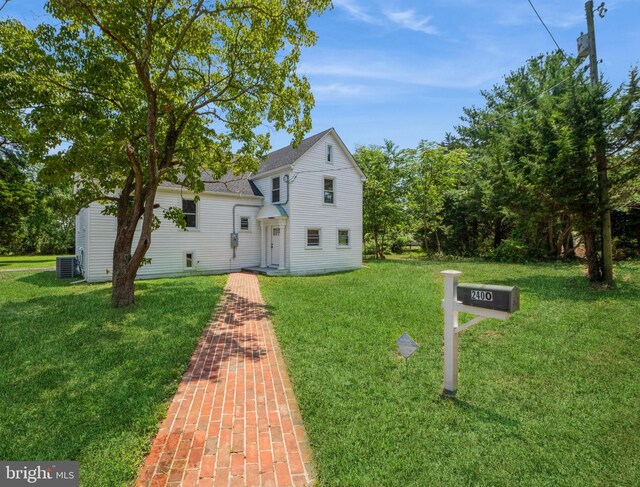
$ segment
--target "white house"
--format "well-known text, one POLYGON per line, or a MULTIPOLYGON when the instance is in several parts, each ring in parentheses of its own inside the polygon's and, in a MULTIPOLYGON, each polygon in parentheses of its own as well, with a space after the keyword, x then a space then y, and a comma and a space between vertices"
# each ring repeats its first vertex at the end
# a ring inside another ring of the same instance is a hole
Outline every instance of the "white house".
MULTIPOLYGON (((153 232, 151 245, 146 256, 152 261, 139 269, 138 278, 187 275, 197 273, 221 273, 250 268, 260 272, 283 274, 312 274, 360 268, 362 264, 362 186, 365 176, 333 128, 304 139, 297 148, 287 147, 272 152, 262 162, 257 173, 238 176, 229 173, 220 182, 206 183, 198 202, 194 202, 194 194, 179 186, 168 184, 159 187, 156 202, 159 206, 155 213, 161 221, 160 228, 153 232), (162 217, 163 209, 182 206, 187 222, 187 232, 162 217)), ((116 228, 115 217, 102 214, 103 205, 93 203, 79 212, 76 222, 76 252, 84 278, 90 282, 111 280, 112 257, 116 228)))

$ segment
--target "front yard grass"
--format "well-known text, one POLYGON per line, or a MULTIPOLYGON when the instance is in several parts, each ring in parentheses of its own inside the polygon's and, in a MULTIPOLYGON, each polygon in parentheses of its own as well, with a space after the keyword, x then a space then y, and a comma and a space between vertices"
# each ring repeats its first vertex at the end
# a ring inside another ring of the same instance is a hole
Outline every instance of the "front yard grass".
POLYGON ((513 265, 463 261, 457 262, 372 262, 356 272, 314 277, 261 277, 262 288, 284 354, 314 452, 320 485, 379 486, 479 485, 576 486, 640 485, 640 262, 617 265, 618 289, 612 292, 590 288, 579 265, 513 265), (443 319, 440 303, 443 295, 440 271, 449 268, 464 271, 461 282, 479 282, 520 286, 522 309, 506 322, 487 320, 462 333, 460 343, 460 384, 456 400, 441 398, 443 319), (397 356, 395 341, 405 330, 422 346, 407 365, 397 356))
POLYGON ((32 255, 28 256, 0 256, 0 271, 4 270, 19 269, 48 268, 55 269, 56 263, 56 256, 44 255, 32 255))
POLYGON ((200 335, 221 295, 227 277, 219 276, 143 281, 137 283, 137 302, 131 309, 120 310, 110 307, 110 284, 72 285, 67 281, 57 281, 51 272, 27 273, 0 273, 0 460, 78 460, 80 464, 80 481, 83 486, 118 486, 132 483, 160 421, 183 373, 200 335))

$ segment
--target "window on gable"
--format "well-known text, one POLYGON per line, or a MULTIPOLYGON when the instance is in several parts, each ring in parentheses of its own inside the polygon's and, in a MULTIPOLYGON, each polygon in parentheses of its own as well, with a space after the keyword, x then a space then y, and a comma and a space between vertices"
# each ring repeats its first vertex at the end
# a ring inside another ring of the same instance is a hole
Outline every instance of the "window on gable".
POLYGON ((308 228, 306 231, 307 235, 306 236, 306 246, 313 248, 320 248, 320 228, 308 228))
POLYGON ((333 147, 331 144, 327 144, 326 149, 326 162, 328 163, 332 163, 333 161, 333 147))
POLYGON ((249 229, 249 217, 241 217, 240 220, 240 230, 244 231, 248 231, 249 229))
POLYGON ((350 230, 348 229, 339 229, 338 232, 338 247, 349 247, 350 245, 350 230))
POLYGON ((197 206, 195 201, 191 200, 183 199, 182 202, 182 209, 186 222, 186 228, 197 228, 197 206))
POLYGON ((279 203, 280 201, 280 177, 276 177, 272 178, 272 203, 279 203))
POLYGON ((324 187, 324 203, 329 204, 335 204, 335 195, 334 186, 335 180, 332 178, 324 178, 323 189, 324 187))

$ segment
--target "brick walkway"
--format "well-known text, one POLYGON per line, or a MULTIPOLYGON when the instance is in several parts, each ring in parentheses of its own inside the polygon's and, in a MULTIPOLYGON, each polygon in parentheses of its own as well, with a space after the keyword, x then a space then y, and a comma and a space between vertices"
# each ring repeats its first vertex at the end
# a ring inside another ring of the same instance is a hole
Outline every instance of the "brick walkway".
POLYGON ((314 477, 305 431, 277 342, 260 293, 257 277, 251 274, 237 273, 230 275, 223 297, 196 349, 149 454, 138 476, 137 486, 266 486, 311 485, 314 477))

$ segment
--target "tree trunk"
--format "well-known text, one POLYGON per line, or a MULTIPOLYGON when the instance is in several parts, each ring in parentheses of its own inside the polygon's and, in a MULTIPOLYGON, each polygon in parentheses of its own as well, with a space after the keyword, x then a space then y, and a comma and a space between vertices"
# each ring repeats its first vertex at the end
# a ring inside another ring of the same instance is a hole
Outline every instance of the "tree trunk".
POLYGON ((131 250, 133 239, 133 234, 126 232, 118 232, 114 245, 113 262, 112 291, 112 305, 119 308, 129 306, 135 302, 134 289, 135 272, 132 273, 130 269, 131 263, 131 250))
POLYGON ((493 245, 494 249, 497 249, 502 242, 502 218, 496 218, 495 222, 494 223, 494 240, 493 245))
POLYGON ((583 230, 583 235, 585 247, 585 251, 588 267, 588 279, 592 282, 598 282, 602 280, 601 269, 596 246, 596 232, 591 228, 583 230))

